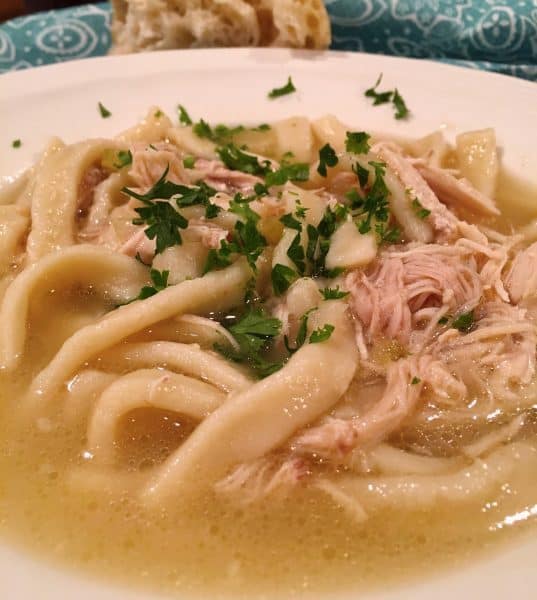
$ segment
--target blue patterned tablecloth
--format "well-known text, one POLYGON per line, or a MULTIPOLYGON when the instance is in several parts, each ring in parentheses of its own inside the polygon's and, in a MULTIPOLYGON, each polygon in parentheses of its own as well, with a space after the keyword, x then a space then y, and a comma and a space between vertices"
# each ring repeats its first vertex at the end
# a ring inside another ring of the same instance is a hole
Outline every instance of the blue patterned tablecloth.
MULTIPOLYGON (((332 24, 333 38, 332 48, 422 58, 431 58, 504 73, 537 81, 537 0, 325 0, 332 24)), ((0 25, 0 72, 80 58, 105 54, 110 46, 110 5, 103 3, 41 13, 12 20, 0 25)))

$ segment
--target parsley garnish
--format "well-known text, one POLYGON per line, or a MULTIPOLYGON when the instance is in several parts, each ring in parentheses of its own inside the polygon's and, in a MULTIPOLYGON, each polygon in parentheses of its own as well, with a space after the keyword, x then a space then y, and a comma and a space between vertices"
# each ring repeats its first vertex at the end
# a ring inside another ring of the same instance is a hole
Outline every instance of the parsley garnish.
POLYGON ((17 140, 13 140, 12 145, 13 148, 20 148, 21 146, 21 140, 19 139, 15 139, 17 140))
POLYGON ((119 150, 116 155, 116 160, 114 163, 115 168, 119 169, 131 164, 133 159, 132 154, 130 150, 119 150))
POLYGON ((298 231, 302 231, 302 224, 294 217, 292 213, 287 213, 279 219, 282 224, 287 227, 298 231))
POLYGON ((237 254, 245 256, 252 270, 257 271, 256 262, 263 250, 267 244, 266 239, 259 232, 257 228, 257 223, 260 218, 258 214, 253 211, 238 193, 230 204, 230 211, 240 216, 244 220, 238 220, 235 225, 234 230, 227 237, 231 239, 225 239, 221 241, 219 249, 211 249, 208 254, 204 272, 230 265, 232 255, 237 254))
POLYGON ((312 308, 302 315, 300 319, 300 324, 295 341, 295 346, 293 347, 290 346, 288 336, 284 336, 284 343, 286 348, 290 355, 294 354, 298 350, 303 346, 306 340, 307 336, 307 327, 309 315, 317 308, 312 308))
POLYGON ((263 356, 268 350, 272 341, 280 332, 282 323, 279 319, 266 316, 262 310, 258 308, 249 310, 239 321, 229 327, 230 331, 239 345, 238 351, 215 343, 215 349, 229 359, 238 363, 247 364, 260 377, 265 377, 280 369, 283 365, 283 361, 273 362, 266 360, 263 356))
POLYGON ((301 234, 297 233, 293 239, 287 251, 287 255, 291 260, 294 264, 297 270, 300 275, 304 275, 306 266, 305 259, 305 254, 304 249, 301 244, 301 234))
POLYGON ((253 128, 252 127, 252 131, 256 131, 259 132, 263 131, 267 131, 271 129, 271 127, 270 125, 266 123, 263 123, 259 125, 253 128))
POLYGON ((396 243, 400 241, 401 235, 400 229, 396 227, 392 228, 388 228, 384 223, 375 223, 375 232, 377 233, 379 240, 381 244, 386 243, 396 243))
POLYGON ((371 136, 365 132, 347 132, 346 135, 345 147, 347 152, 357 154, 366 154, 370 151, 370 146, 368 142, 371 136))
POLYGON ((102 118, 107 118, 111 116, 112 114, 100 101, 98 104, 99 111, 102 118))
POLYGON ((409 111, 404 100, 403 99, 396 88, 394 91, 393 99, 392 101, 395 108, 396 109, 395 116, 396 119, 403 119, 408 115, 409 111))
POLYGON ((357 224, 359 232, 363 234, 368 233, 371 229, 372 221, 375 220, 382 223, 386 223, 389 217, 388 210, 388 199, 389 191, 384 180, 385 170, 385 163, 370 161, 369 164, 374 168, 375 174, 375 179, 373 184, 367 195, 363 204, 362 214, 366 217, 357 224))
POLYGON ((346 218, 347 212, 347 208, 339 203, 333 210, 329 207, 326 208, 323 217, 316 228, 309 224, 306 229, 308 240, 306 252, 306 257, 312 264, 312 276, 317 276, 334 277, 341 273, 342 269, 332 270, 327 270, 325 266, 325 260, 329 250, 330 244, 330 238, 335 231, 339 223, 346 218))
POLYGON ((449 321, 449 316, 445 315, 438 320, 438 324, 443 325, 447 324, 449 321))
POLYGON ((195 163, 197 159, 193 156, 186 156, 183 160, 183 166, 186 168, 190 169, 194 168, 195 163))
POLYGON ((331 288, 327 287, 320 290, 320 291, 324 298, 324 300, 334 300, 341 299, 349 295, 349 291, 341 291, 338 285, 336 288, 331 288))
POLYGON ((309 165, 306 163, 294 163, 281 165, 279 169, 275 171, 270 171, 266 174, 265 183, 267 187, 274 185, 283 185, 288 181, 307 181, 309 178, 309 165))
POLYGON ((412 201, 412 207, 418 217, 419 218, 423 220, 429 216, 431 212, 430 210, 424 208, 416 197, 412 201))
POLYGON ((325 341, 329 339, 335 328, 332 324, 325 324, 324 326, 317 329, 311 333, 309 340, 310 343, 320 343, 325 341))
POLYGON ((213 129, 208 123, 201 118, 200 121, 193 126, 193 131, 198 137, 208 139, 217 144, 221 145, 230 142, 235 135, 245 130, 244 126, 240 125, 233 127, 229 127, 223 124, 217 124, 213 129))
POLYGON ((253 155, 244 152, 234 144, 230 143, 223 147, 217 149, 217 153, 224 164, 230 169, 237 170, 254 175, 264 175, 268 173, 270 164, 269 161, 265 161, 264 164, 260 164, 257 157, 253 155))
POLYGON ((158 119, 158 118, 162 117, 163 114, 161 110, 157 110, 154 114, 154 117, 158 119))
POLYGON ((165 270, 161 272, 157 270, 152 268, 150 271, 150 276, 154 286, 143 286, 137 298, 133 300, 142 300, 150 297, 165 289, 168 285, 169 270, 165 270))
POLYGON ((414 376, 411 381, 411 385, 416 385, 420 383, 421 381, 421 379, 415 376, 414 376))
POLYGON ((317 168, 317 171, 321 176, 326 177, 327 175, 327 167, 335 167, 338 163, 338 158, 333 148, 327 143, 319 151, 319 164, 317 168))
POLYGON ((166 180, 169 168, 167 167, 159 179, 146 194, 139 194, 128 188, 122 188, 123 192, 142 202, 146 206, 134 208, 140 217, 133 220, 133 224, 146 225, 145 234, 150 239, 156 239, 156 254, 163 252, 166 248, 181 244, 182 240, 179 230, 187 227, 188 221, 177 211, 173 207, 170 202, 164 201, 176 194, 181 194, 181 190, 186 189, 190 191, 190 189, 166 180))
POLYGON ((272 99, 286 95, 296 92, 296 89, 294 85, 290 76, 289 75, 287 83, 283 86, 279 88, 274 88, 268 93, 268 97, 272 99))
POLYGON ((397 89, 381 92, 377 92, 376 90, 382 79, 382 74, 380 74, 374 86, 365 91, 365 96, 368 97, 373 98, 373 106, 391 102, 393 104, 395 111, 394 115, 396 119, 402 119, 408 116, 409 110, 406 105, 405 102, 397 89))
POLYGON ((289 267, 278 263, 274 267, 271 274, 272 284, 275 295, 280 296, 288 289, 293 282, 297 280, 299 276, 298 273, 289 267))
POLYGON ((357 175, 361 188, 364 188, 368 184, 369 176, 369 172, 367 168, 363 167, 360 163, 356 163, 352 168, 353 172, 357 175))
POLYGON ((456 329, 463 333, 467 333, 473 328, 474 324, 474 311, 472 311, 465 313, 460 314, 460 315, 452 321, 451 327, 456 329))
POLYGON ((182 124, 187 125, 191 125, 194 123, 193 122, 186 109, 182 105, 178 105, 179 116, 179 120, 182 124))

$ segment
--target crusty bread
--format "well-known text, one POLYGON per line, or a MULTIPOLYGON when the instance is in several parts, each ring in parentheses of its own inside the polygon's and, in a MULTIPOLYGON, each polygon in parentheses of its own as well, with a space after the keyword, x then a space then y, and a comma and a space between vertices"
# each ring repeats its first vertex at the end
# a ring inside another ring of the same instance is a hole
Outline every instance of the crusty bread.
POLYGON ((113 12, 112 32, 113 42, 111 53, 116 54, 159 49, 201 47, 257 46, 274 46, 323 49, 330 45, 330 23, 322 0, 112 0, 113 12))

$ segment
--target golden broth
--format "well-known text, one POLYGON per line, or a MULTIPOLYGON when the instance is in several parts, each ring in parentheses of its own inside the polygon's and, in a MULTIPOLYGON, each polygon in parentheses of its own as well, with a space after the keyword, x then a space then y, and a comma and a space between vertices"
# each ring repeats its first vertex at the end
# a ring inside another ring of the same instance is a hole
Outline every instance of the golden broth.
MULTIPOLYGON (((12 543, 29 548, 51 561, 88 571, 110 579, 162 591, 215 598, 230 595, 247 598, 316 596, 323 591, 361 590, 390 585, 422 575, 425 564, 429 575, 435 569, 459 566, 529 527, 524 522, 510 527, 498 527, 505 517, 537 503, 536 487, 532 477, 509 482, 498 495, 462 506, 444 504, 434 511, 406 512, 382 512, 363 524, 357 524, 325 497, 314 491, 298 491, 287 501, 266 501, 250 507, 238 507, 212 495, 197 498, 186 507, 178 503, 168 510, 149 511, 140 506, 129 491, 132 481, 115 477, 93 488, 84 471, 84 428, 64 426, 58 414, 38 419, 34 427, 22 426, 17 418, 21 392, 73 328, 102 311, 93 297, 75 293, 34 303, 26 367, 15 377, 1 379, 0 418, 0 532, 12 543)), ((162 410, 151 415, 138 410, 125 417, 119 437, 120 455, 139 442, 139 447, 127 468, 135 469, 159 462, 188 432, 190 425, 162 410)))

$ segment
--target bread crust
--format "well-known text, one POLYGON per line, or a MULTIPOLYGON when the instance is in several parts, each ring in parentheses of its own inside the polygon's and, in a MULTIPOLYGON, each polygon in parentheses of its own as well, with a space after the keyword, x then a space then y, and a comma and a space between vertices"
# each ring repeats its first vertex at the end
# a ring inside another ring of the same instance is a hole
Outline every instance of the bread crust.
POLYGON ((331 42, 330 24, 327 12, 322 0, 112 0, 113 14, 111 55, 143 51, 179 48, 250 46, 270 46, 321 49, 327 48, 331 42))

